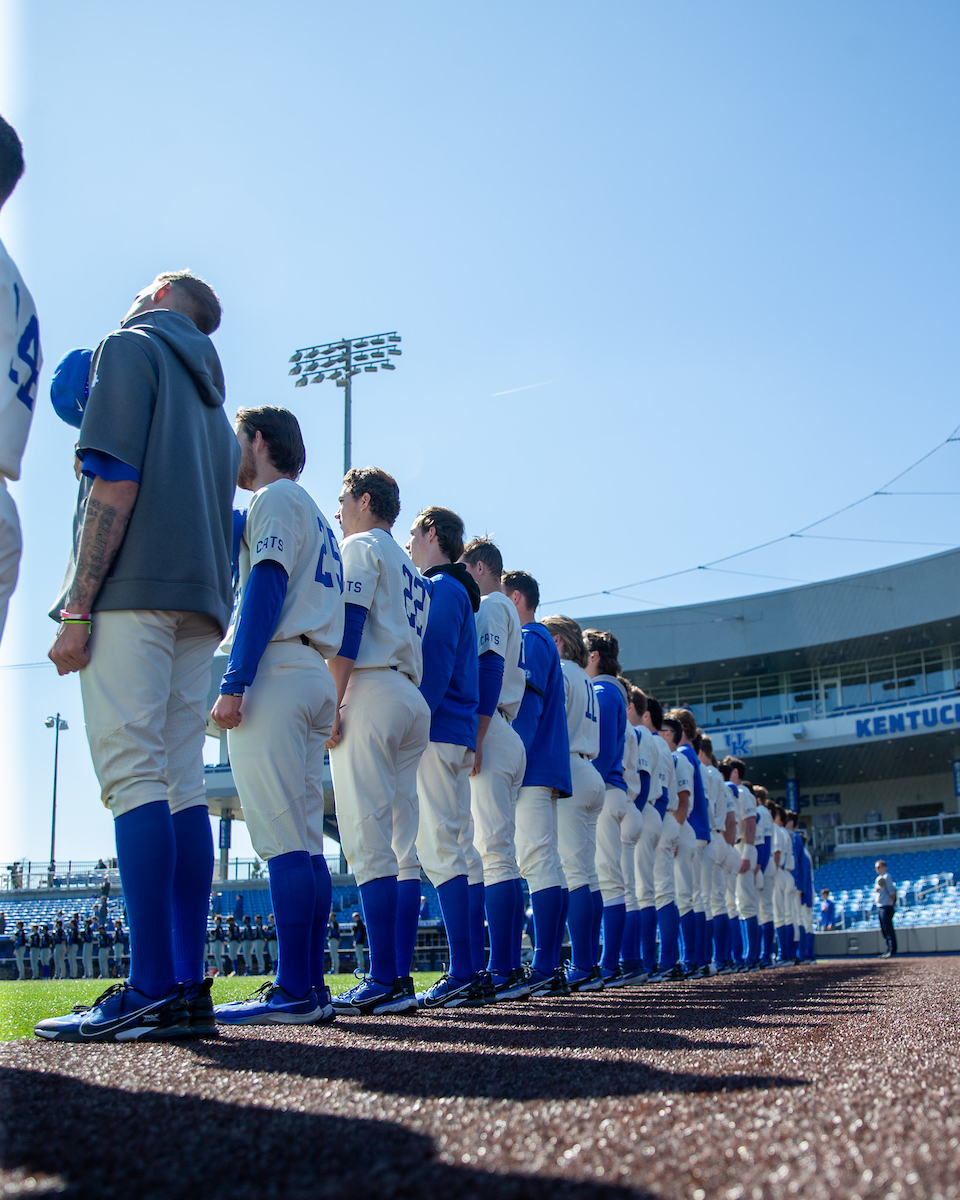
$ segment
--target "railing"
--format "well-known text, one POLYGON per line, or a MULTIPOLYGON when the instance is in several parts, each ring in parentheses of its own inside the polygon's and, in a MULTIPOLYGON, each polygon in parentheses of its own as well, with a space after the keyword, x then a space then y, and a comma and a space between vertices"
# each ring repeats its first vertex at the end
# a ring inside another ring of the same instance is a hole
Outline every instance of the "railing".
POLYGON ((845 846, 951 836, 960 836, 960 813, 932 817, 857 825, 842 825, 834 827, 832 831, 836 837, 836 847, 845 846))
POLYGON ((84 888, 101 886, 105 875, 109 880, 112 888, 119 887, 119 875, 116 865, 116 859, 82 861, 70 860, 57 862, 52 872, 48 862, 39 863, 27 860, 6 864, 0 870, 0 890, 13 890, 47 888, 84 888))

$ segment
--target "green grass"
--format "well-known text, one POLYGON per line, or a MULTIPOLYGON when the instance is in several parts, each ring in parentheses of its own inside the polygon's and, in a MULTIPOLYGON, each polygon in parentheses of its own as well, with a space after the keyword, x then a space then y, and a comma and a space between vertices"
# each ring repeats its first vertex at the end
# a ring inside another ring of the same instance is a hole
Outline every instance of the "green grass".
MULTIPOLYGON (((105 990, 101 980, 28 981, 0 981, 0 1041, 30 1036, 37 1021, 46 1017, 66 1014, 75 1004, 92 1002, 105 990)), ((244 998, 253 993, 265 980, 260 976, 215 978, 213 989, 214 1003, 223 1003, 244 998)), ((327 982, 334 994, 356 983, 353 975, 327 976, 327 982)), ((439 978, 439 972, 414 975, 414 982, 419 991, 439 978)))

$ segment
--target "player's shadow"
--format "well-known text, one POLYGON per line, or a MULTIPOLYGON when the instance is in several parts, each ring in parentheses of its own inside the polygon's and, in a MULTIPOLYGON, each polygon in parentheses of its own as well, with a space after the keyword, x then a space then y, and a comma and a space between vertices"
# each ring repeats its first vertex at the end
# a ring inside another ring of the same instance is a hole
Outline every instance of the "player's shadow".
POLYGON ((371 1091, 426 1098, 454 1096, 486 1100, 527 1101, 550 1099, 559 1101, 658 1093, 714 1093, 802 1086, 810 1081, 799 1077, 745 1072, 704 1073, 663 1070, 644 1063, 602 1059, 588 1055, 520 1055, 513 1053, 409 1049, 317 1044, 303 1040, 283 1041, 246 1037, 197 1047, 196 1051, 221 1069, 296 1076, 320 1080, 347 1080, 371 1091))
POLYGON ((95 1085, 50 1072, 0 1069, 0 1108, 5 1118, 0 1163, 15 1194, 62 1195, 77 1200, 258 1200, 281 1197, 285 1200, 422 1200, 423 1196, 449 1196, 467 1200, 615 1200, 629 1195, 638 1200, 655 1200, 650 1193, 541 1174, 501 1174, 437 1161, 431 1139, 396 1123, 293 1112, 267 1106, 271 1094, 252 1093, 244 1104, 95 1085))

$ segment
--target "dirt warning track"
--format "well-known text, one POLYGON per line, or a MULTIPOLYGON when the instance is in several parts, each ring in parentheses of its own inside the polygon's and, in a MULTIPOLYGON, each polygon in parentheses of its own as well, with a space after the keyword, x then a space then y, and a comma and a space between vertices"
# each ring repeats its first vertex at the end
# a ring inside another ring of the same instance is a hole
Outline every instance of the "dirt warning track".
POLYGON ((25 1041, 0 1045, 0 1185, 5 1195, 123 1198, 396 1197, 640 1197, 738 1200, 906 1197, 960 1199, 960 958, 835 963, 478 1010, 350 1022, 323 1029, 253 1029, 232 1032, 218 1041, 175 1045, 78 1047, 25 1041))

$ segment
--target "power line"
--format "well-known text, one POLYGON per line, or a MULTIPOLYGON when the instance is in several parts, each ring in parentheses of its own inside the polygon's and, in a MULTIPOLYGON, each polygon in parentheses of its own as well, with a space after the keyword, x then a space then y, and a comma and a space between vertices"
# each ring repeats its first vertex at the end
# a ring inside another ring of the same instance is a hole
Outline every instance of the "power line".
POLYGON ((6 664, 0 665, 0 669, 25 669, 47 667, 52 667, 55 665, 49 660, 39 662, 6 664))
MULTIPOLYGON (((891 486, 924 462, 949 443, 960 441, 960 424, 946 438, 878 488, 791 533, 779 536, 741 551, 730 554, 700 565, 589 593, 552 600, 545 602, 552 605, 604 595, 614 595, 628 589, 679 577, 696 571, 714 568, 720 564, 795 538, 801 538, 811 530, 859 506, 876 496, 895 494, 888 491, 891 486)), ((954 545, 954 543, 899 542, 895 544, 933 545, 954 545)), ((844 540, 874 542, 878 539, 860 538, 852 538, 844 540)))

